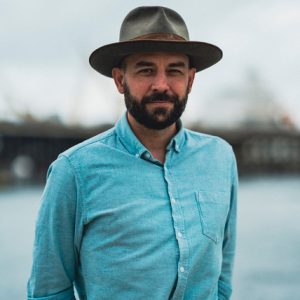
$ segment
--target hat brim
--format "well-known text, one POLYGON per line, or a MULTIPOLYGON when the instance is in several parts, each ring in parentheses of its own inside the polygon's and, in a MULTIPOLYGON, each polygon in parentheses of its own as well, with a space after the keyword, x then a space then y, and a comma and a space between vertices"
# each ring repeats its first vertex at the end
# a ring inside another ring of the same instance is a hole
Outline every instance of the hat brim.
POLYGON ((89 61, 91 66, 100 73, 108 77, 112 77, 112 69, 120 65, 121 61, 127 56, 135 53, 162 52, 166 52, 185 53, 190 59, 190 65, 196 69, 196 72, 201 71, 217 63, 222 57, 222 50, 216 46, 208 43, 192 41, 172 41, 150 40, 133 40, 131 41, 121 42, 105 45, 95 50, 90 56, 89 61))

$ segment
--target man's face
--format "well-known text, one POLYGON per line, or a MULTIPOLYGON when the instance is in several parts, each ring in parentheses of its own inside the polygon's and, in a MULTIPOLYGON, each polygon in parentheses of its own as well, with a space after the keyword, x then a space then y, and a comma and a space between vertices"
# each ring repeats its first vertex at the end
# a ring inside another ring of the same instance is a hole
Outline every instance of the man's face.
POLYGON ((175 123, 180 117, 184 110, 193 81, 195 72, 194 68, 189 68, 189 62, 188 57, 182 54, 166 53, 145 53, 143 54, 135 54, 125 59, 123 69, 114 69, 113 76, 120 92, 124 93, 125 103, 128 111, 135 120, 147 128, 154 129, 164 129, 175 123))

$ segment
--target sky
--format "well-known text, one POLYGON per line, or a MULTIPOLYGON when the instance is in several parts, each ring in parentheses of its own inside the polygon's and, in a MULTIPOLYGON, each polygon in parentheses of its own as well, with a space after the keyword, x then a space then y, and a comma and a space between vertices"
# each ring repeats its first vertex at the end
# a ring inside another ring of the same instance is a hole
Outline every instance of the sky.
POLYGON ((219 1, 185 0, 162 1, 84 0, 27 0, 0 0, 0 120, 15 120, 25 115, 38 120, 54 118, 70 125, 78 124, 88 126, 115 121, 124 110, 123 97, 117 91, 112 80, 97 73, 89 66, 88 59, 93 50, 103 45, 117 41, 121 23, 126 14, 136 6, 147 5, 161 5, 169 7, 180 13, 185 20, 189 30, 191 40, 208 42, 219 46, 223 51, 224 56, 221 62, 210 68, 198 73, 194 85, 184 117, 185 122, 205 122, 213 124, 227 124, 242 117, 243 103, 260 103, 259 109, 264 110, 264 101, 249 98, 249 85, 255 80, 268 96, 288 115, 298 128, 300 128, 300 91, 299 87, 300 71, 299 55, 300 51, 300 2, 295 0, 255 0, 251 1, 235 0, 219 1))

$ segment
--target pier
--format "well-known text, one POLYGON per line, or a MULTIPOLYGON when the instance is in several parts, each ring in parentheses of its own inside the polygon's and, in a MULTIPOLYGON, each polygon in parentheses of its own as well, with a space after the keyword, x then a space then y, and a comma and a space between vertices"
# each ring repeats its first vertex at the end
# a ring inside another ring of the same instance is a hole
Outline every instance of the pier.
MULTIPOLYGON (((45 179, 46 172, 51 162, 55 160, 59 153, 80 142, 86 139, 104 131, 114 125, 108 124, 93 128, 73 127, 69 127, 58 124, 38 123, 21 124, 0 123, 0 182, 12 182, 16 180, 41 181, 45 179)), ((241 175, 267 173, 300 173, 300 132, 294 130, 274 129, 253 129, 239 128, 227 130, 194 127, 190 129, 222 137, 231 144, 237 158, 239 172, 241 175)))
POLYGON ((249 129, 243 128, 239 129, 224 130, 220 129, 216 130, 201 130, 210 134, 216 135, 221 137, 231 144, 235 153, 237 160, 240 175, 247 174, 270 173, 300 173, 300 132, 294 130, 278 129, 259 129, 255 128, 249 129))

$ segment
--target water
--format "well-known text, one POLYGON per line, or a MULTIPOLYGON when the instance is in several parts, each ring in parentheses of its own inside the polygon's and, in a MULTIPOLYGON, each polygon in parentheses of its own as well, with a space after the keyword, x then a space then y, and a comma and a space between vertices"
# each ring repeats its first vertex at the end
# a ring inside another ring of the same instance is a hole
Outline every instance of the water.
MULTIPOLYGON (((300 177, 278 177, 265 177, 242 179, 240 185, 238 214, 238 243, 234 279, 234 289, 233 300, 296 300, 300 299, 300 177)), ((30 272, 31 262, 31 257, 35 220, 42 191, 41 187, 26 187, 0 189, 0 299, 10 299, 19 300, 26 298, 26 283, 30 272)))
POLYGON ((31 264, 32 247, 34 235, 34 225, 42 189, 40 188, 11 188, 0 192, 0 299, 9 299, 20 300, 26 299, 26 282, 30 272, 31 264))
POLYGON ((300 177, 262 177, 249 180, 242 181, 240 185, 240 191, 238 217, 238 244, 234 282, 235 293, 233 299, 236 300, 264 300, 268 299, 277 300, 300 300, 300 177))

